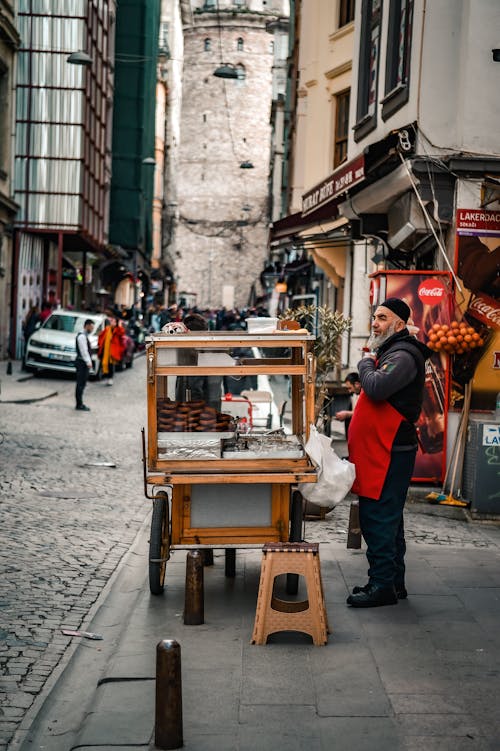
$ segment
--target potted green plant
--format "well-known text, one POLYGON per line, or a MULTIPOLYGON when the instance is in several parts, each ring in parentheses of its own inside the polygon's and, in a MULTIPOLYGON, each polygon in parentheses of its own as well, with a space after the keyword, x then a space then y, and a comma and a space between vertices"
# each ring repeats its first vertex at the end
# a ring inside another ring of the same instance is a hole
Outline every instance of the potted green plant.
POLYGON ((326 306, 318 306, 311 304, 298 307, 293 309, 289 308, 280 315, 280 319, 299 321, 302 327, 307 329, 317 337, 314 346, 314 352, 316 359, 316 380, 315 415, 318 429, 324 428, 328 403, 328 396, 327 381, 340 380, 341 338, 351 329, 351 319, 346 317, 338 311, 334 311, 326 306))

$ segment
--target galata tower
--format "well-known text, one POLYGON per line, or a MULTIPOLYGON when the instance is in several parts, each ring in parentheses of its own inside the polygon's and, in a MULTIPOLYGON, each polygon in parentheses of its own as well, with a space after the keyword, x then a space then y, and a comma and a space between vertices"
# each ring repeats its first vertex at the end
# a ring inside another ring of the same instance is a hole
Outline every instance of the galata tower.
POLYGON ((178 293, 188 304, 200 307, 246 307, 252 300, 252 291, 260 288, 258 279, 267 253, 269 222, 270 122, 273 85, 274 44, 272 30, 273 22, 288 15, 288 0, 191 0, 191 15, 184 27, 184 56, 180 137, 176 182, 177 218, 170 255, 174 262, 178 293))

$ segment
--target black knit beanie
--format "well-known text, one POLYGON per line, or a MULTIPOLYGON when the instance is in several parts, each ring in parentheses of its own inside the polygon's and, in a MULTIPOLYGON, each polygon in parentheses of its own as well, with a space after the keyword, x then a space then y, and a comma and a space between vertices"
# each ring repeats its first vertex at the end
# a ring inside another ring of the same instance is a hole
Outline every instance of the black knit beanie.
POLYGON ((398 298, 392 297, 393 298, 388 298, 383 302, 379 306, 387 308, 397 315, 406 324, 410 316, 411 311, 408 305, 402 300, 398 298))

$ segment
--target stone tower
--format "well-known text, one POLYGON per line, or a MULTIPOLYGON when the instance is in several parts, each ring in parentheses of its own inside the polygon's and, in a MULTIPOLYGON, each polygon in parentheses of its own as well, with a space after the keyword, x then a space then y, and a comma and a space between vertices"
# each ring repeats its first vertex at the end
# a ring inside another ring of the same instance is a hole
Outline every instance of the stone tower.
POLYGON ((201 307, 244 307, 249 303, 252 287, 258 280, 267 252, 269 221, 270 118, 272 95, 273 35, 265 28, 269 23, 288 14, 288 0, 191 0, 192 15, 189 23, 184 25, 184 61, 181 120, 176 187, 176 223, 170 255, 175 265, 178 293, 195 293, 186 300, 201 307), (236 71, 237 78, 220 78, 213 73, 224 64, 236 71))

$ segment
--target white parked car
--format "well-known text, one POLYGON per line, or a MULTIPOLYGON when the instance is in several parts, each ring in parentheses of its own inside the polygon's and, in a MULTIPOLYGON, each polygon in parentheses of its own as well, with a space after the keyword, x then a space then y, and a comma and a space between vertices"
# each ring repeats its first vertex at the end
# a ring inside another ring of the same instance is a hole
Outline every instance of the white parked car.
POLYGON ((76 355, 76 336, 83 328, 85 320, 90 319, 94 321, 94 331, 89 337, 91 345, 94 377, 99 371, 99 362, 97 354, 98 336, 104 327, 106 318, 104 314, 93 313, 62 309, 56 309, 46 320, 31 336, 27 344, 25 360, 25 366, 27 370, 37 372, 43 370, 53 370, 63 372, 74 372, 76 355))

